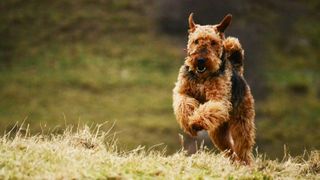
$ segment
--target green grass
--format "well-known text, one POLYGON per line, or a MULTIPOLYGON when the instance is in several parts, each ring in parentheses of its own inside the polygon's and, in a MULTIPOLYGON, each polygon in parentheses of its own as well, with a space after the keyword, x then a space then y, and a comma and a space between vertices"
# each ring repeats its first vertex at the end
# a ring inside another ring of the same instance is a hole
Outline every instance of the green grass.
POLYGON ((256 155, 254 164, 250 167, 233 164, 221 154, 207 151, 204 149, 193 155, 187 157, 183 150, 169 156, 164 154, 164 151, 159 151, 152 148, 146 148, 142 146, 133 149, 129 151, 122 151, 118 150, 115 136, 109 133, 100 130, 101 126, 97 126, 90 129, 87 125, 82 128, 67 128, 59 135, 48 133, 41 133, 35 136, 29 135, 28 129, 21 128, 14 137, 8 133, 0 138, 0 178, 3 179, 264 179, 317 179, 320 174, 320 154, 317 150, 304 157, 291 157, 287 154, 282 161, 274 160, 269 160, 260 155, 256 155))
MULTIPOLYGON (((0 88, 2 102, 0 106, 2 113, 0 120, 2 127, 9 126, 8 119, 12 123, 22 120, 26 117, 34 130, 39 130, 41 123, 50 126, 54 126, 66 123, 116 121, 116 129, 120 131, 124 139, 128 139, 125 144, 136 138, 145 140, 141 144, 159 143, 165 141, 156 137, 166 136, 166 132, 178 131, 178 126, 174 119, 171 107, 171 93, 176 76, 176 72, 181 62, 180 54, 175 51, 173 45, 168 45, 166 49, 159 48, 166 40, 159 41, 151 40, 152 36, 139 35, 130 39, 131 44, 115 39, 103 39, 90 46, 93 49, 89 49, 81 43, 72 45, 51 45, 45 52, 38 52, 20 65, 1 72, 0 83, 4 86, 0 88), (119 41, 117 45, 111 46, 112 41, 119 41), (116 53, 116 55, 109 55, 109 53, 116 53)), ((172 141, 167 143, 171 146, 174 142, 172 137, 172 141)))
MULTIPOLYGON (((19 36, 7 37, 9 42, 15 41, 15 46, 11 57, 4 61, 7 66, 0 66, 0 121, 1 131, 11 128, 15 122, 24 120, 31 125, 34 133, 40 132, 42 126, 55 127, 62 124, 93 123, 99 123, 107 121, 115 121, 115 130, 121 137, 121 148, 133 148, 140 144, 149 145, 164 143, 168 146, 169 151, 173 152, 177 148, 176 144, 178 137, 179 128, 173 116, 171 105, 172 88, 176 79, 178 69, 183 60, 182 52, 179 44, 171 42, 169 37, 159 36, 151 31, 152 23, 144 14, 148 6, 141 8, 141 4, 129 1, 104 1, 92 3, 83 0, 76 3, 61 1, 49 5, 45 0, 37 3, 9 2, 5 3, 6 9, 2 27, 19 36), (15 21, 21 23, 11 24, 15 21), (69 16, 65 16, 67 10, 69 16)), ((10 48, 5 42, 3 46, 10 48)))

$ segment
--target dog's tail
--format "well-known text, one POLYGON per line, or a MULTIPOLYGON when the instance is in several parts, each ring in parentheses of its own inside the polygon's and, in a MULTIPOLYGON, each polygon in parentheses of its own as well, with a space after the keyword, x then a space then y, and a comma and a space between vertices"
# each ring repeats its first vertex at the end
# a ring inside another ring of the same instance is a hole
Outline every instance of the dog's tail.
POLYGON ((229 37, 224 40, 224 47, 227 57, 226 55, 228 61, 230 61, 232 65, 234 70, 241 76, 243 76, 243 69, 244 51, 238 39, 233 37, 229 37))

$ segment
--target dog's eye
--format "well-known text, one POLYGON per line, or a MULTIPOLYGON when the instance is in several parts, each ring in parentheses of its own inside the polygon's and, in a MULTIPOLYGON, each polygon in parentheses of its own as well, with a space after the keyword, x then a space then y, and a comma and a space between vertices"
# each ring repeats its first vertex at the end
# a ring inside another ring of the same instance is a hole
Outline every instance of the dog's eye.
POLYGON ((199 40, 198 42, 198 39, 193 42, 196 44, 198 44, 199 40))
POLYGON ((213 46, 217 44, 216 41, 211 41, 211 45, 213 46))

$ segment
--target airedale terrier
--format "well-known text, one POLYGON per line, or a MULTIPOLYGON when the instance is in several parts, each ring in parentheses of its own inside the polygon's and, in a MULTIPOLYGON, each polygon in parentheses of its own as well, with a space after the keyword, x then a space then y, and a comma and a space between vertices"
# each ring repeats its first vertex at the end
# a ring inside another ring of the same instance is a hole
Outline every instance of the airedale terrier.
POLYGON ((222 151, 226 151, 226 155, 232 159, 242 163, 249 164, 252 162, 252 149, 255 142, 255 131, 254 118, 255 114, 254 107, 254 100, 249 87, 243 76, 243 66, 244 52, 237 38, 231 37, 225 38, 224 32, 231 22, 232 17, 229 13, 219 24, 213 25, 203 25, 195 24, 192 12, 189 17, 189 32, 187 50, 187 56, 184 63, 180 69, 177 81, 173 90, 173 104, 174 112, 178 122, 185 132, 192 136, 196 136, 198 131, 203 130, 207 130, 210 137, 214 144, 222 151))

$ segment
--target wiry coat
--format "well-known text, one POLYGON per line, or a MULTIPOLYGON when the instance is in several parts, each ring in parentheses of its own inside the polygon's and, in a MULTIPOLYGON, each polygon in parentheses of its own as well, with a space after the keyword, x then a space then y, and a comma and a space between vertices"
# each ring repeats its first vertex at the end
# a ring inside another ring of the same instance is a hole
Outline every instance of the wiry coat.
POLYGON ((211 26, 209 25, 204 26, 196 25, 193 21, 191 13, 189 20, 189 30, 188 53, 184 64, 180 69, 177 81, 173 90, 173 106, 177 121, 186 133, 195 136, 199 130, 207 130, 213 142, 220 150, 229 152, 227 154, 233 159, 249 164, 251 163, 252 157, 251 153, 254 142, 255 135, 254 118, 255 114, 254 109, 254 101, 250 89, 243 76, 243 64, 244 52, 238 39, 231 37, 225 38, 223 33, 226 27, 230 24, 231 16, 225 18, 220 24, 211 26))

